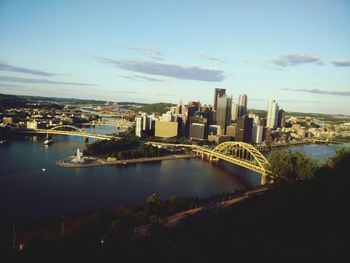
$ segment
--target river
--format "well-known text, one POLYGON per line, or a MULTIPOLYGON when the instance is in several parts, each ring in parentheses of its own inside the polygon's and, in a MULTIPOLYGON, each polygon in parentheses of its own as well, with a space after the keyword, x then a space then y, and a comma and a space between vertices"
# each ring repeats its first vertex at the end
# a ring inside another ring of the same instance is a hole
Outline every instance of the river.
MULTIPOLYGON (((83 139, 79 137, 65 136, 54 136, 54 143, 49 146, 43 146, 43 137, 34 137, 30 139, 16 139, 0 145, 0 159, 1 163, 0 184, 0 214, 2 222, 18 222, 59 217, 76 214, 102 208, 113 209, 125 204, 130 205, 142 203, 148 195, 158 192, 163 200, 172 195, 207 197, 221 193, 229 193, 237 190, 241 190, 260 184, 260 175, 236 166, 223 162, 215 165, 196 159, 169 160, 160 162, 135 164, 118 166, 107 166, 83 168, 62 168, 55 165, 56 161, 74 153, 77 148, 84 149, 83 139), (42 171, 43 167, 47 171, 42 171)), ((292 151, 298 149, 314 158, 323 160, 333 155, 335 151, 340 145, 323 146, 319 145, 294 147, 292 151)), ((109 127, 101 128, 86 128, 89 132, 106 133, 115 132, 115 128, 109 127)))

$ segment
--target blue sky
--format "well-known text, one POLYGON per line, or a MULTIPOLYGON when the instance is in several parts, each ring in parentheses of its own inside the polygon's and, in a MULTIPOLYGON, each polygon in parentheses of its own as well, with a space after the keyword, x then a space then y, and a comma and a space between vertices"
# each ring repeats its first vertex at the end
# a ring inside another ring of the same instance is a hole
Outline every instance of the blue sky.
POLYGON ((204 103, 212 103, 214 87, 224 88, 236 99, 242 93, 248 94, 248 108, 266 109, 269 99, 276 99, 280 106, 288 111, 295 111, 350 114, 350 0, 253 1, 204 1, 169 1, 165 0, 153 1, 72 1, 15 1, 0 0, 0 93, 99 99, 112 101, 171 102, 198 100, 204 103))

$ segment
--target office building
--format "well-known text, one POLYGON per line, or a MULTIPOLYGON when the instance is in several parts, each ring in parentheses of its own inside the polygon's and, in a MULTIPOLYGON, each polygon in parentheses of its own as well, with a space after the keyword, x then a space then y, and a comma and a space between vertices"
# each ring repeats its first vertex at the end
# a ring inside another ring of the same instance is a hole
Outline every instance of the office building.
POLYGON ((251 141, 252 136, 253 120, 252 118, 249 118, 245 116, 241 117, 240 116, 237 120, 237 124, 236 128, 235 139, 236 141, 240 141, 250 143, 251 141))
POLYGON ((180 115, 186 114, 187 110, 186 106, 184 106, 182 101, 181 99, 177 106, 175 106, 175 114, 180 115))
POLYGON ((274 101, 276 100, 273 100, 269 102, 267 114, 267 122, 266 127, 273 129, 274 129, 277 127, 278 121, 278 117, 279 109, 278 104, 274 101))
POLYGON ((267 144, 271 142, 271 140, 272 132, 270 128, 264 128, 263 131, 263 142, 264 140, 266 144, 267 142, 267 144))
POLYGON ((246 114, 247 114, 247 103, 248 99, 246 94, 243 94, 239 96, 238 104, 239 106, 239 115, 240 117, 246 114))
POLYGON ((229 125, 231 119, 231 115, 232 97, 224 96, 218 96, 217 101, 216 120, 216 124, 221 126, 225 135, 226 132, 226 126, 229 125))
POLYGON ((253 125, 252 132, 252 143, 258 144, 262 143, 264 127, 259 125, 253 125))
POLYGON ((236 124, 230 124, 232 125, 228 125, 226 128, 226 135, 230 137, 232 139, 236 137, 236 124))
POLYGON ((216 144, 220 144, 224 142, 230 141, 230 137, 225 135, 208 135, 208 141, 211 142, 215 142, 216 144))
POLYGON ((139 116, 137 117, 135 117, 135 133, 137 137, 142 137, 142 122, 143 118, 139 116))
POLYGON ((194 116, 195 112, 199 111, 200 104, 198 103, 200 102, 189 101, 187 109, 187 116, 188 120, 192 117, 194 116))
POLYGON ((208 134, 213 135, 223 135, 221 126, 217 125, 209 125, 209 130, 208 134))
POLYGON ((278 118, 278 124, 277 126, 281 128, 285 127, 286 119, 285 112, 282 108, 280 111, 279 109, 278 118))
POLYGON ((253 119, 253 123, 256 125, 261 125, 260 117, 258 115, 251 113, 250 114, 249 112, 248 117, 253 119))
POLYGON ((155 122, 155 136, 157 137, 164 138, 164 139, 176 137, 178 136, 179 128, 179 124, 178 122, 174 122, 162 121, 158 120, 156 121, 155 122))
POLYGON ((236 121, 239 116, 239 105, 237 103, 233 102, 231 108, 231 119, 232 121, 236 121))
POLYGON ((135 125, 136 123, 135 131, 135 135, 139 137, 143 137, 141 136, 145 134, 150 135, 154 135, 155 123, 155 119, 156 119, 154 114, 150 115, 149 115, 146 113, 141 113, 141 116, 139 116, 135 117, 135 125))
POLYGON ((207 139, 207 125, 205 124, 197 123, 193 123, 191 124, 190 125, 189 138, 192 139, 202 140, 207 139))
POLYGON ((217 101, 218 97, 221 97, 225 95, 226 91, 225 89, 217 88, 215 88, 214 95, 214 100, 213 107, 215 111, 217 108, 217 101))

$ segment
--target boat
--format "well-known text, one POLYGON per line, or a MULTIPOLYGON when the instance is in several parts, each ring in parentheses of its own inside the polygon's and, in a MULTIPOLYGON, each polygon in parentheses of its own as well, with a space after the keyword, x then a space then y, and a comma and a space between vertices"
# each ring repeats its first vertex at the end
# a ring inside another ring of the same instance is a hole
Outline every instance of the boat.
POLYGON ((49 145, 53 143, 53 140, 49 139, 46 139, 44 142, 45 145, 49 145))
POLYGON ((45 172, 46 170, 46 168, 42 168, 42 171, 45 172))
POLYGON ((1 144, 5 143, 7 140, 1 140, 0 143, 1 144))

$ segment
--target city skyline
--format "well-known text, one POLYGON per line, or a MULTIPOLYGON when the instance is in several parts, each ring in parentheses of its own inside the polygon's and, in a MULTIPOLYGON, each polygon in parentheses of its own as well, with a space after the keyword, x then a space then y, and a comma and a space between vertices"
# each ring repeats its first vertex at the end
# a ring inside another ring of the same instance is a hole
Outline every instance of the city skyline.
POLYGON ((281 3, 277 1, 247 3, 236 1, 205 2, 201 1, 181 2, 148 1, 147 3, 90 2, 76 1, 72 2, 62 1, 56 3, 43 1, 26 2, 12 1, 0 1, 0 93, 109 100, 109 101, 162 102, 177 103, 180 99, 184 101, 197 100, 211 105, 213 88, 224 88, 229 96, 233 95, 233 101, 237 103, 239 94, 248 94, 250 108, 266 110, 269 100, 276 100, 288 111, 350 114, 349 98, 350 94, 350 48, 350 3, 346 1, 292 1, 281 3))

